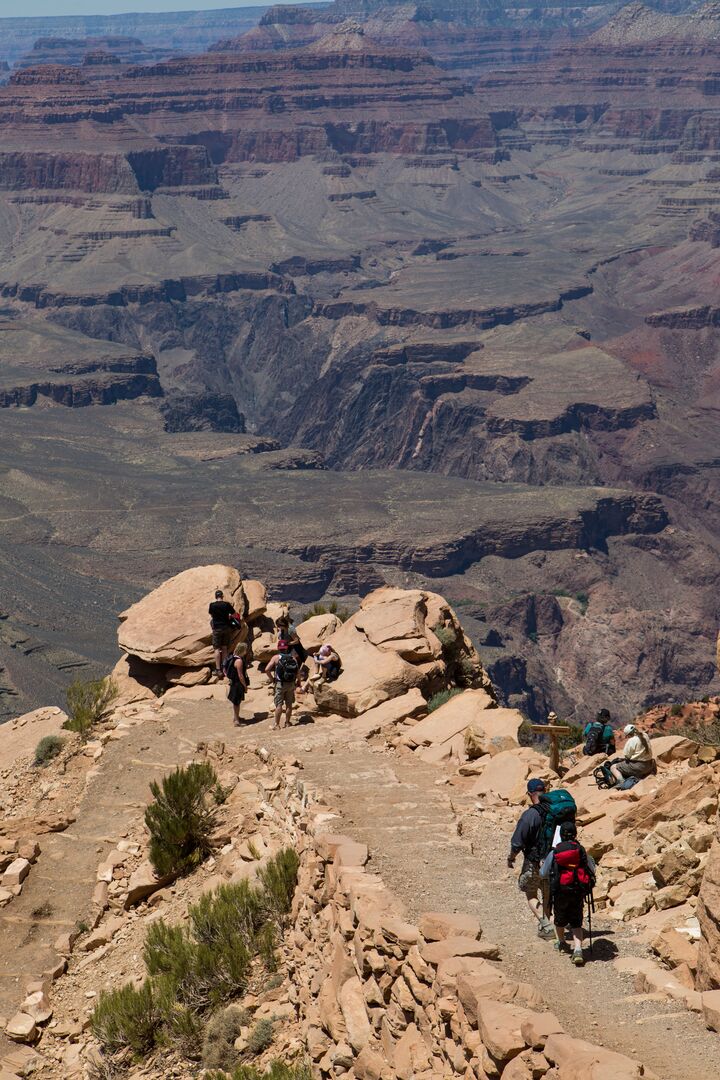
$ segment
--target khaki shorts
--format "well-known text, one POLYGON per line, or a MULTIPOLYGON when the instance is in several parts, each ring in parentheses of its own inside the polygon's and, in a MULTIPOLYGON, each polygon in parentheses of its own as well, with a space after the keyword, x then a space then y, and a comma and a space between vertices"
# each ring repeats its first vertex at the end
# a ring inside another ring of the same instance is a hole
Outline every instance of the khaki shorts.
POLYGON ((641 779, 651 775, 654 771, 654 760, 647 761, 620 761, 616 767, 618 771, 624 778, 635 777, 641 779))
POLYGON ((276 707, 288 706, 292 706, 295 700, 295 683, 287 684, 276 683, 274 693, 274 703, 276 707))
POLYGON ((543 885, 540 875, 540 865, 525 859, 518 881, 518 887, 528 899, 538 899, 542 894, 543 885))

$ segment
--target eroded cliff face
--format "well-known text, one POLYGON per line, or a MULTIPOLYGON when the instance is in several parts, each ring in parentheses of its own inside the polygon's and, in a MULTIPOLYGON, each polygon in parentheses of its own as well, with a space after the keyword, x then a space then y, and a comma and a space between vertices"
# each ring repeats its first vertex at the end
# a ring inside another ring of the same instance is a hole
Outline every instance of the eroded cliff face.
MULTIPOLYGON (((329 593, 355 596, 378 584, 436 579, 474 615, 474 629, 504 695, 539 716, 553 700, 569 713, 602 696, 626 716, 648 703, 714 687, 709 626, 717 625, 717 299, 718 124, 712 79, 718 51, 712 36, 585 42, 544 25, 518 43, 512 25, 496 35, 472 19, 441 55, 438 23, 375 7, 348 22, 344 11, 321 23, 297 14, 272 15, 257 29, 255 53, 238 40, 201 56, 151 64, 29 67, 0 90, 0 248, 3 252, 0 399, 7 417, 23 415, 30 453, 3 443, 7 576, 20 532, 32 546, 32 563, 48 554, 101 582, 150 583, 197 544, 219 556, 237 544, 283 597, 305 602, 329 593), (87 448, 106 430, 123 464, 95 465, 113 492, 120 476, 137 489, 128 505, 118 497, 119 527, 104 529, 81 479, 88 461, 67 444, 83 435, 87 448), (33 456, 49 418, 62 464, 56 483, 90 518, 74 532, 42 506, 33 456), (265 517, 247 517, 247 498, 260 498, 265 517), (469 40, 486 42, 472 62, 469 40)), ((29 628, 19 625, 3 654, 8 688, 26 685, 16 659, 29 628)), ((42 593, 41 573, 33 570, 16 603, 42 593)), ((102 650, 77 639, 72 654, 99 660, 102 650)))

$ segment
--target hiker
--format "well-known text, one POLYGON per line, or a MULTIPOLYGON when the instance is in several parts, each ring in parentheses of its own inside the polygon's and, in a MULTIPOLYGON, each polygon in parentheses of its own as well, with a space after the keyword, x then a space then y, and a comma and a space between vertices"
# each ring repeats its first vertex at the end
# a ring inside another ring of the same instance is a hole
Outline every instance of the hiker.
POLYGON ((560 840, 547 855, 540 870, 541 879, 548 882, 548 913, 552 913, 556 936, 555 949, 560 952, 572 952, 565 935, 569 929, 573 944, 572 961, 575 966, 582 967, 585 962, 583 954, 583 928, 585 899, 591 895, 595 883, 596 867, 594 861, 577 840, 577 829, 574 822, 566 821, 561 824, 559 834, 560 840))
POLYGON ((235 630, 239 627, 240 621, 234 610, 233 605, 224 599, 224 592, 218 588, 215 592, 215 599, 209 606, 210 623, 212 634, 212 645, 215 657, 215 676, 219 678, 223 677, 224 664, 230 648, 235 630))
POLYGON ((582 753, 587 756, 591 756, 602 753, 608 755, 616 753, 614 733, 611 723, 611 716, 608 710, 604 708, 598 712, 595 720, 587 724, 583 732, 585 742, 582 753))
POLYGON ((292 709, 295 699, 295 691, 300 671, 300 667, 294 652, 289 650, 275 654, 266 666, 265 673, 274 685, 274 701, 275 709, 273 729, 278 729, 290 724, 292 709), (283 708, 285 712, 285 724, 281 723, 283 708))
POLYGON ((610 771, 617 785, 630 778, 640 780, 657 771, 657 767, 650 740, 646 733, 640 730, 633 724, 627 724, 623 732, 627 740, 624 746, 622 759, 617 760, 610 765, 610 771))
POLYGON ((321 646, 319 652, 312 657, 315 664, 315 673, 310 677, 310 681, 314 683, 319 683, 325 681, 330 682, 335 680, 339 677, 341 669, 341 663, 340 658, 336 651, 327 643, 321 646))
POLYGON ((540 877, 540 857, 537 851, 544 819, 539 808, 540 795, 546 793, 546 786, 543 780, 535 778, 528 781, 526 789, 532 805, 519 818, 511 840, 511 850, 507 860, 508 867, 513 868, 518 853, 523 852, 523 862, 518 881, 518 887, 525 896, 532 914, 537 921, 537 932, 539 937, 548 940, 554 936, 552 925, 544 914, 542 899, 542 883, 540 877))
POLYGON ((276 621, 275 625, 278 631, 278 638, 277 647, 280 652, 291 651, 295 654, 298 664, 303 664, 307 656, 307 652, 301 642, 294 624, 288 616, 280 616, 276 621))
POLYGON ((241 726, 242 723, 239 712, 240 705, 244 699, 247 689, 248 646, 240 642, 233 652, 226 657, 223 666, 223 673, 229 681, 228 698, 233 707, 233 720, 235 726, 241 726))

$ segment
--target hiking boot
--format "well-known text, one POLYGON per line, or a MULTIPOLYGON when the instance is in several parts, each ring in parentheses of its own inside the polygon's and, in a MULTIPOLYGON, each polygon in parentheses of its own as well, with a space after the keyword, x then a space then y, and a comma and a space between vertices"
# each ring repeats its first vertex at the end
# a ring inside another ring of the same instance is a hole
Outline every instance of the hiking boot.
POLYGON ((555 937, 555 930, 551 923, 545 919, 541 919, 538 923, 537 932, 538 936, 544 940, 549 940, 555 937))
POLYGON ((581 967, 585 965, 585 960, 583 954, 581 950, 576 950, 573 952, 572 963, 577 967, 581 967))
POLYGON ((554 948, 557 952, 561 953, 565 953, 569 954, 571 950, 567 942, 558 940, 554 944, 554 948))

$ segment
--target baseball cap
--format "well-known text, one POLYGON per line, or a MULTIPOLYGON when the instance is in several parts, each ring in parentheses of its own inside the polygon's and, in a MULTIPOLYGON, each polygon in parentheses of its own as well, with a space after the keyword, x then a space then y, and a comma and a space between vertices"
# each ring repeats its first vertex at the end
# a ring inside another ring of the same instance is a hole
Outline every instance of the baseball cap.
POLYGON ((630 735, 635 732, 636 728, 633 724, 629 724, 624 727, 624 735, 630 735))
POLYGON ((528 794, 545 792, 546 788, 545 782, 542 779, 534 778, 527 781, 527 790, 528 794))

